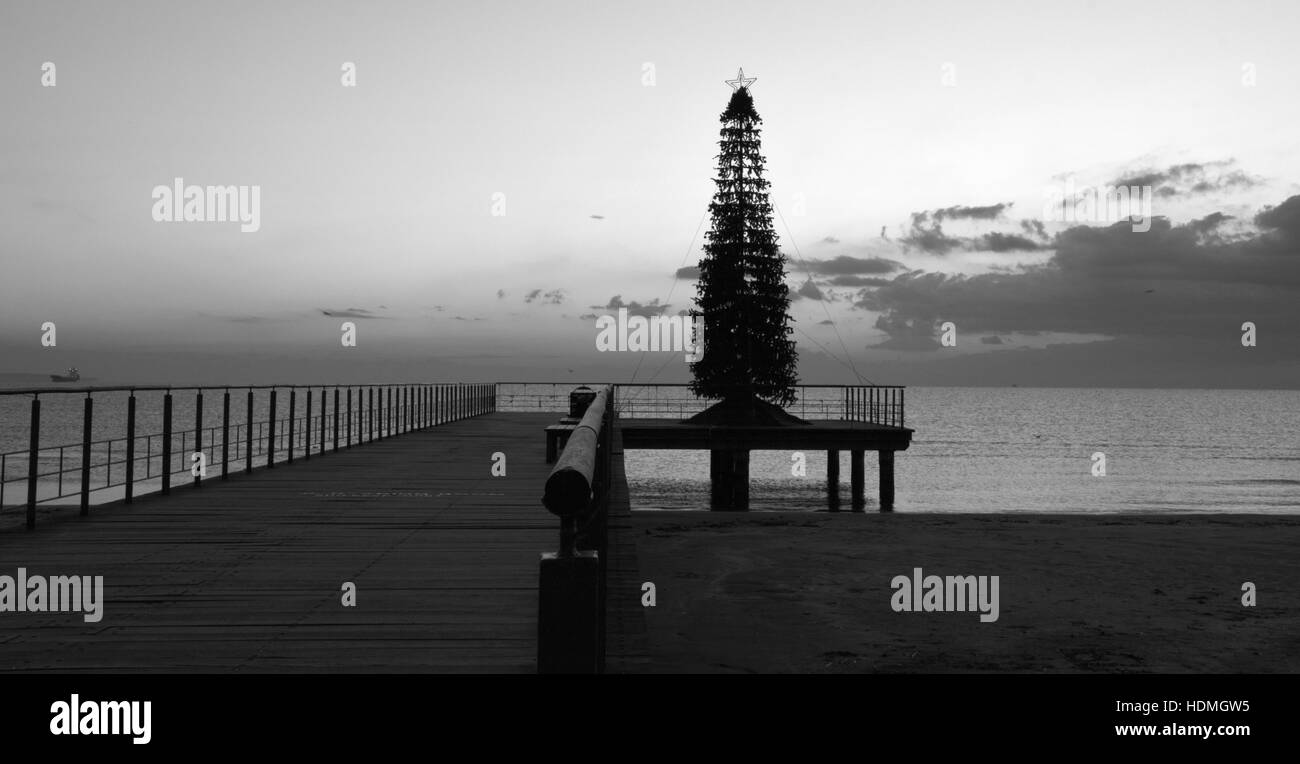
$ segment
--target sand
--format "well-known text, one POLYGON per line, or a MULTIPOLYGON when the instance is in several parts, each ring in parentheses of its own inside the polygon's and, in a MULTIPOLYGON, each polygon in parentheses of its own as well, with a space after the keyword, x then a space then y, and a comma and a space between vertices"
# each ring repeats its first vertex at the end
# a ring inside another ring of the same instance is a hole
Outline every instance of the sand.
POLYGON ((656 584, 657 605, 645 610, 652 669, 658 672, 860 673, 1041 672, 1094 673, 1295 673, 1300 671, 1300 516, 1218 515, 909 515, 905 514, 636 512, 634 520, 641 577, 656 584), (929 575, 999 575, 999 619, 983 624, 977 612, 893 612, 891 579, 919 567, 929 575), (1243 607, 1243 582, 1257 585, 1257 605, 1243 607))

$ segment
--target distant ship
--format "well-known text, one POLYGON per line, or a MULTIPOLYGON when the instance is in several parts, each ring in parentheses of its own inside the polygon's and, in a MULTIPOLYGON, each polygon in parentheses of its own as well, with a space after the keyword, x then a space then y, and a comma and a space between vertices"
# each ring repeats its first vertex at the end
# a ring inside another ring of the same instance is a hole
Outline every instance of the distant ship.
POLYGON ((80 379, 80 375, 78 371, 74 366, 68 370, 67 374, 62 375, 56 374, 51 374, 50 377, 51 381, 56 382, 75 382, 80 379))

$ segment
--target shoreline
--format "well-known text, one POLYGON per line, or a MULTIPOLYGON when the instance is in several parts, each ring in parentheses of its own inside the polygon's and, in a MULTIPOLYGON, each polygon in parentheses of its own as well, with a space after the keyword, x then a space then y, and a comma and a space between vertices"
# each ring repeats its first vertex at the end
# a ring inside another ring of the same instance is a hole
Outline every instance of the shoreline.
POLYGON ((645 609, 651 672, 723 673, 1300 673, 1300 516, 1229 513, 1080 514, 735 513, 633 512, 633 527, 642 580, 656 583, 657 607, 645 609), (999 620, 984 624, 974 612, 893 612, 890 580, 918 568, 935 575, 998 575, 1001 582, 999 620), (1256 606, 1242 606, 1242 584, 1256 585, 1256 606))

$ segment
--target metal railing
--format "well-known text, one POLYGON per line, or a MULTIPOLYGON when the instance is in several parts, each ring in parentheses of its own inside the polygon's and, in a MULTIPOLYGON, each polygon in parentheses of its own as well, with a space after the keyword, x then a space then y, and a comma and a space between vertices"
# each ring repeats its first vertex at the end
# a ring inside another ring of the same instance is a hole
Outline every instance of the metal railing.
MULTIPOLYGON (((785 410, 802 419, 817 421, 852 421, 883 426, 904 427, 905 387, 869 385, 800 385, 795 388, 796 402, 785 410)), ((685 383, 641 384, 607 383, 586 383, 589 387, 610 386, 615 389, 618 415, 625 418, 668 418, 683 419, 704 410, 712 401, 694 397, 685 383)), ((498 382, 496 388, 499 411, 559 412, 568 410, 568 395, 580 382, 498 382)))
POLYGON ((219 467, 221 479, 227 479, 232 468, 250 473, 256 465, 265 468, 416 430, 495 411, 495 386, 487 383, 418 383, 414 384, 199 386, 36 388, 0 390, 0 397, 32 396, 27 449, 0 453, 0 509, 4 509, 10 483, 25 483, 26 527, 35 526, 37 505, 80 495, 80 514, 88 514, 91 494, 121 487, 124 500, 130 504, 138 488, 170 493, 173 476, 187 472, 196 488, 219 467), (42 396, 84 395, 81 441, 47 446, 41 444, 42 396), (123 436, 92 439, 96 393, 127 393, 123 436), (137 393, 162 392, 160 432, 137 435, 137 393), (173 428, 174 394, 192 390, 194 427, 181 430, 173 428), (221 425, 204 424, 205 391, 219 391, 221 425), (232 391, 246 391, 242 422, 232 421, 232 391), (254 394, 264 390, 261 402, 254 394))
POLYGON ((607 510, 612 484, 613 429, 616 416, 615 389, 608 385, 599 391, 573 432, 546 481, 542 504, 560 519, 559 551, 542 555, 540 565, 538 627, 538 673, 600 673, 604 672, 606 575, 608 540, 607 510))

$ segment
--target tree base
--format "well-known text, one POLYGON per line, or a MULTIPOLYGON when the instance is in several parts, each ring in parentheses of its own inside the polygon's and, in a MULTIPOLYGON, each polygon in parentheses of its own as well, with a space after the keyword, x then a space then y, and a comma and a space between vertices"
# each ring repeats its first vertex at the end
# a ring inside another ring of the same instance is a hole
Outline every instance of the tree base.
POLYGON ((786 412, 780 407, 755 397, 726 398, 682 422, 686 424, 714 426, 783 426, 808 425, 809 423, 786 412))

